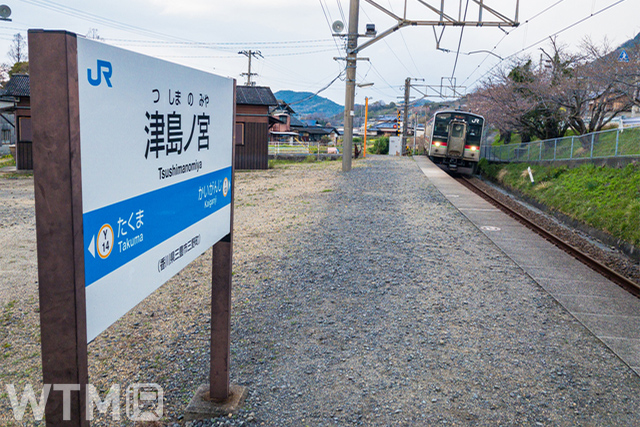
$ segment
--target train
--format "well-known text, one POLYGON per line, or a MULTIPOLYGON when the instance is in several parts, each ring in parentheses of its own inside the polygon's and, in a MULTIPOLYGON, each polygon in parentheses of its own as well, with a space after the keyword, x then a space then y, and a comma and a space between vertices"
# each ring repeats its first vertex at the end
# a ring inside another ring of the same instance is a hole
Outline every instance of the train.
POLYGON ((485 119, 481 116, 473 113, 454 110, 437 111, 427 124, 425 131, 427 150, 427 154, 431 161, 443 168, 455 172, 471 174, 476 173, 480 155, 480 148, 484 127, 485 119))

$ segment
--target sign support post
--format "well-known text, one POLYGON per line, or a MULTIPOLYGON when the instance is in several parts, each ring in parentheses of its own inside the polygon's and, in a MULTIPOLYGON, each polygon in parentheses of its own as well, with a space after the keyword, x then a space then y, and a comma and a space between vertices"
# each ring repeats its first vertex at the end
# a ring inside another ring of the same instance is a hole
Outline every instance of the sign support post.
MULTIPOLYGON (((230 356, 231 302, 232 271, 234 206, 235 192, 235 142, 232 148, 232 172, 230 226, 230 233, 214 245, 212 251, 212 285, 211 318, 210 369, 209 396, 211 400, 221 402, 228 400, 230 396, 230 376, 229 372, 230 356)), ((234 103, 233 119, 235 124, 236 108, 234 103)), ((235 141, 235 125, 233 125, 233 140, 235 141)), ((236 85, 234 81, 234 100, 236 95, 236 85)))
POLYGON ((86 390, 88 376, 83 235, 82 230, 82 193, 80 170, 79 98, 76 35, 62 31, 45 33, 39 30, 29 30, 30 67, 34 140, 33 146, 40 311, 43 383, 53 385, 45 407, 46 426, 89 426, 86 415, 86 390), (64 408, 66 392, 71 406, 64 408), (63 391, 63 387, 70 387, 70 391, 63 391))
POLYGON ((214 401, 224 401, 228 399, 229 395, 230 325, 231 285, 232 251, 232 232, 213 246, 212 290, 211 319, 210 388, 210 399, 214 401))

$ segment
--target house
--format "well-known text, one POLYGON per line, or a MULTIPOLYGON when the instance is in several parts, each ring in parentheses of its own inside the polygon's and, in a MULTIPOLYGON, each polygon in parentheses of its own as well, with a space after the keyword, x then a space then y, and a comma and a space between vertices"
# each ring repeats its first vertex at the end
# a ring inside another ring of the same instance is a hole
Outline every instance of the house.
POLYGON ((271 109, 270 115, 276 122, 271 129, 270 134, 270 142, 293 142, 293 140, 298 139, 299 135, 296 131, 292 129, 292 121, 295 126, 299 121, 294 116, 295 112, 287 103, 281 100, 278 100, 276 106, 271 109))
POLYGON ((306 142, 319 142, 324 136, 328 137, 335 143, 338 133, 334 127, 317 125, 315 121, 302 121, 295 117, 295 111, 286 102, 279 100, 277 106, 271 110, 271 116, 279 121, 273 127, 271 131, 271 141, 288 142, 295 140, 306 142))
POLYGON ((294 127, 300 136, 300 139, 307 142, 320 142, 323 137, 328 137, 332 143, 335 143, 338 135, 338 131, 334 127, 311 126, 306 126, 298 128, 294 127))
POLYGON ((235 149, 235 169, 268 169, 268 154, 269 128, 281 122, 269 115, 269 109, 277 105, 277 101, 270 88, 255 86, 236 86, 235 149))
POLYGON ((394 136, 399 135, 402 131, 401 124, 393 121, 386 121, 384 122, 380 122, 370 127, 367 131, 369 135, 374 136, 394 136))
POLYGON ((30 91, 29 76, 25 74, 17 74, 12 76, 4 89, 0 91, 0 119, 3 122, 0 128, 2 132, 2 141, 9 140, 16 146, 16 165, 18 170, 29 170, 33 169, 32 145, 32 135, 30 101, 30 91), (13 134, 15 139, 10 136, 13 134))

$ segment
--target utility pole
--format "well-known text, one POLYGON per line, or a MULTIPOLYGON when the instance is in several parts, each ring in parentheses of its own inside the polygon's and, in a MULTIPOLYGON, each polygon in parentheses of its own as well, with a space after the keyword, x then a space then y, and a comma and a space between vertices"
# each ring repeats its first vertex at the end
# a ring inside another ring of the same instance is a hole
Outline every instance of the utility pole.
POLYGON ((414 126, 414 132, 413 151, 413 155, 416 155, 416 146, 417 138, 418 120, 418 114, 415 115, 414 126))
POLYGON ((352 162, 353 140, 353 123, 355 96, 356 70, 357 58, 358 29, 359 9, 359 0, 351 0, 350 5, 348 35, 346 54, 346 82, 345 99, 344 122, 343 147, 342 168, 343 172, 347 172, 351 170, 352 162))
POLYGON ((403 122, 402 141, 402 155, 406 154, 406 142, 408 134, 408 112, 410 96, 411 78, 407 77, 405 80, 404 106, 403 122))
POLYGON ((237 53, 248 57, 248 73, 241 73, 241 76, 247 76, 247 80, 245 84, 247 86, 255 86, 255 82, 252 82, 251 79, 252 76, 256 76, 259 74, 251 72, 251 63, 252 57, 261 58, 263 57, 260 51, 244 50, 237 53))

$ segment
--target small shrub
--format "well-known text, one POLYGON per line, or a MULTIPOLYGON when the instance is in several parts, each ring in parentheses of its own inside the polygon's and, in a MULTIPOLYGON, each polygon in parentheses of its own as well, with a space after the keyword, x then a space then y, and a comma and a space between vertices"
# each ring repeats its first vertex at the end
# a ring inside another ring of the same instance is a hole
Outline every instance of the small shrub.
POLYGON ((368 151, 372 154, 388 154, 389 150, 389 138, 387 137, 381 137, 374 140, 372 145, 369 149, 368 151))

